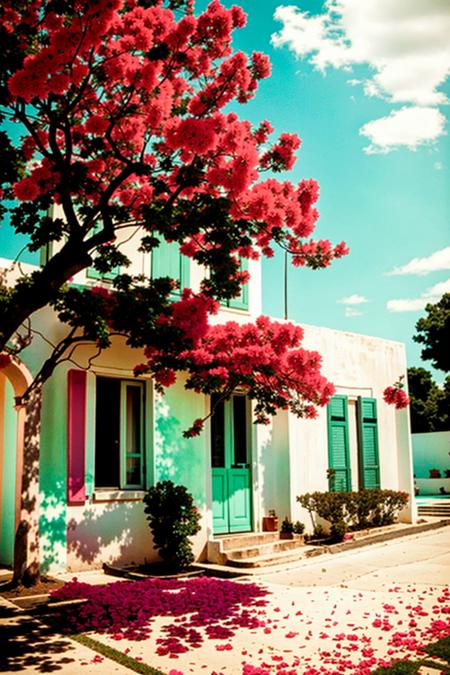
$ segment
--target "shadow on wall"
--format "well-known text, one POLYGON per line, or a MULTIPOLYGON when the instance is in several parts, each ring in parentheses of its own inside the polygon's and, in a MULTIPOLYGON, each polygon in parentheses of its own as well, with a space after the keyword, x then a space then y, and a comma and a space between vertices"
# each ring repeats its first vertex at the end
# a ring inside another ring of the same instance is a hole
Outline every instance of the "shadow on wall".
POLYGON ((52 492, 46 491, 40 495, 40 545, 41 567, 42 572, 47 572, 53 568, 57 569, 65 566, 66 548, 66 511, 65 498, 66 486, 64 481, 57 481, 52 492))
POLYGON ((205 508, 206 448, 210 446, 205 441, 205 431, 198 437, 190 439, 183 437, 183 432, 193 421, 194 417, 189 418, 189 409, 185 420, 181 420, 174 415, 166 399, 159 399, 156 403, 155 448, 155 482, 162 480, 169 480, 178 485, 184 485, 193 496, 198 508, 205 508))
POLYGON ((67 527, 67 546, 70 568, 100 565, 104 562, 122 564, 154 559, 156 554, 153 549, 151 533, 144 516, 144 506, 142 502, 117 502, 103 504, 99 503, 92 507, 84 507, 80 514, 80 519, 70 518, 67 527))

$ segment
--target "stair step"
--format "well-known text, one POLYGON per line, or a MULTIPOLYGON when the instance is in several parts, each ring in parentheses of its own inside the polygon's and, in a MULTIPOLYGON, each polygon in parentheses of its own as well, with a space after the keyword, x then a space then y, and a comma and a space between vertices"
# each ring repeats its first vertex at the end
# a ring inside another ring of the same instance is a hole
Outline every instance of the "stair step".
POLYGON ((229 559, 227 562, 227 566, 242 568, 254 568, 279 565, 297 561, 303 558, 307 558, 319 555, 325 552, 324 549, 302 546, 295 550, 274 552, 270 554, 252 558, 240 559, 229 559))
POLYGON ((279 532, 265 532, 263 533, 250 533, 220 536, 214 539, 222 543, 222 550, 225 551, 255 546, 272 542, 279 541, 279 532))
POLYGON ((445 514, 450 514, 450 505, 447 506, 443 505, 437 505, 435 506, 429 505, 418 506, 418 512, 421 514, 429 514, 437 512, 445 514))
POLYGON ((226 556, 228 560, 235 560, 259 557, 282 551, 289 551, 305 546, 302 539, 293 539, 289 540, 278 540, 260 545, 236 549, 230 549, 226 551, 226 556))

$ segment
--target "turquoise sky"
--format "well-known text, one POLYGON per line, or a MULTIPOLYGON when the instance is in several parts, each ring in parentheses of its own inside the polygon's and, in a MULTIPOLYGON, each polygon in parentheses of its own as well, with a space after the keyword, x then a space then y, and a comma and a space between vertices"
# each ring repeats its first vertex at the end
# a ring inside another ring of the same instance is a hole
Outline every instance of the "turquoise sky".
MULTIPOLYGON (((244 0, 238 3, 248 14, 248 26, 236 33, 234 46, 249 53, 255 50, 269 54, 272 64, 272 77, 262 83, 254 100, 238 109, 239 114, 255 123, 267 118, 277 132, 297 132, 303 141, 298 160, 289 177, 293 182, 312 177, 320 182, 319 219, 315 237, 347 242, 352 252, 327 270, 288 269, 288 315, 291 320, 402 341, 406 344, 408 365, 431 367, 420 360, 420 346, 411 340, 426 300, 436 302, 444 291, 450 292, 450 192, 449 188, 450 140, 441 121, 449 114, 444 103, 450 92, 444 69, 450 66, 450 55, 440 43, 448 44, 450 10, 443 10, 441 0, 358 0, 340 0, 343 16, 332 26, 321 1, 299 0, 295 9, 278 10, 284 21, 273 18, 280 5, 276 0, 244 0), (406 109, 413 119, 385 132, 385 152, 365 153, 371 139, 359 132, 363 126, 406 109), (373 85, 381 69, 386 89, 373 93, 373 85), (287 38, 275 48, 272 36, 285 28, 287 38), (315 56, 328 66, 321 73, 311 61, 315 56), (420 259, 397 275, 387 275, 395 268, 402 268, 415 259, 420 259), (416 47, 417 25, 421 25, 420 38, 416 47), (336 52, 335 36, 341 39, 336 52)), ((275 317, 284 316, 283 254, 263 263, 263 312, 275 317)), ((3 228, 1 254, 8 256, 26 241, 18 237, 9 246, 3 228)), ((434 375, 442 382, 442 372, 434 375)), ((208 3, 199 2, 199 10, 208 3)), ((31 260, 28 253, 21 260, 31 260)))
MULTIPOLYGON (((415 258, 427 258, 450 246, 449 136, 442 134, 429 143, 417 143, 415 149, 401 145, 386 154, 368 154, 363 150, 370 140, 358 132, 368 122, 388 115, 404 107, 416 108, 414 97, 394 104, 390 95, 368 97, 362 85, 350 85, 349 80, 364 80, 376 72, 373 63, 355 63, 350 70, 328 67, 323 74, 312 66, 310 53, 299 59, 288 46, 273 47, 270 37, 284 26, 273 18, 279 2, 245 0, 239 3, 248 14, 248 26, 237 33, 234 46, 248 52, 263 51, 271 57, 272 77, 262 83, 255 99, 241 108, 241 113, 253 121, 266 117, 278 132, 297 132, 303 141, 291 180, 313 177, 320 183, 319 220, 315 236, 338 242, 345 239, 351 250, 350 255, 336 262, 328 269, 315 271, 290 267, 288 274, 288 316, 296 321, 402 341, 406 344, 408 365, 431 367, 420 361, 420 346, 412 341, 416 321, 425 311, 389 311, 387 302, 398 299, 408 299, 407 307, 425 303, 424 294, 438 284, 431 301, 439 300, 439 290, 450 292, 450 249, 417 267, 432 268, 427 275, 410 274, 386 275, 395 268, 404 266, 415 258), (346 304, 338 301, 356 295, 368 300, 359 304, 346 304)), ((263 264, 263 309, 266 314, 283 317, 283 256, 279 255, 263 264)), ((411 1, 406 9, 429 13, 430 41, 437 42, 448 28, 442 18, 433 14, 434 0, 411 1)), ((361 14, 375 3, 381 35, 385 18, 387 34, 392 28, 406 40, 408 33, 381 14, 391 4, 378 0, 360 0, 358 7, 361 14)), ((311 12, 310 17, 324 14, 322 2, 301 0, 295 4, 300 10, 311 12)), ((445 106, 422 106, 431 108, 449 116, 445 106)), ((387 52, 392 51, 395 39, 390 32, 387 52)), ((450 94, 449 79, 438 90, 450 94)), ((407 58, 413 58, 414 45, 407 45, 407 58)), ((406 14, 395 18, 397 23, 411 18, 406 14)), ((418 92, 415 97, 424 99, 428 92, 418 92)), ((365 29, 363 15, 360 19, 362 35, 365 29)), ((441 382, 444 374, 435 372, 441 382)), ((450 56, 447 51, 447 68, 450 64, 450 56)), ((400 0, 396 8, 401 14, 400 0)))

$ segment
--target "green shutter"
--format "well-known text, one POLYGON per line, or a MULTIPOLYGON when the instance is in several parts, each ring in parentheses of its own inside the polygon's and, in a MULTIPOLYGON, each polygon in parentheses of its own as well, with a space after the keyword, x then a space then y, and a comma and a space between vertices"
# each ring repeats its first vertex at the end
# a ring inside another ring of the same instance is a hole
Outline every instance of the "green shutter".
POLYGON ((377 414, 376 400, 372 398, 368 398, 358 397, 358 422, 359 442, 360 464, 360 487, 367 489, 380 488, 379 452, 378 441, 377 414))
POLYGON ((335 470, 334 479, 330 481, 330 491, 340 492, 351 490, 351 477, 349 451, 348 410, 348 401, 346 396, 333 396, 328 406, 328 438, 329 468, 335 470))
MULTIPOLYGON (((104 281, 111 281, 115 279, 120 273, 120 266, 116 266, 110 271, 106 273, 102 273, 97 270, 93 267, 87 267, 86 274, 87 278, 92 279, 104 281)), ((101 224, 96 224, 93 229, 92 234, 98 233, 101 229, 101 224)), ((50 255, 53 255, 53 251, 50 249, 50 255)))
POLYGON ((179 283, 179 288, 174 290, 174 294, 180 294, 183 289, 189 286, 189 266, 190 260, 179 252, 179 244, 176 242, 168 242, 161 238, 159 246, 152 251, 152 257, 151 274, 152 278, 170 277, 179 283))
MULTIPOLYGON (((248 296, 248 283, 241 286, 241 291, 237 297, 222 301, 220 303, 224 306, 235 309, 248 310, 249 305, 248 296)), ((244 258, 240 258, 240 271, 248 271, 248 259, 244 258)))

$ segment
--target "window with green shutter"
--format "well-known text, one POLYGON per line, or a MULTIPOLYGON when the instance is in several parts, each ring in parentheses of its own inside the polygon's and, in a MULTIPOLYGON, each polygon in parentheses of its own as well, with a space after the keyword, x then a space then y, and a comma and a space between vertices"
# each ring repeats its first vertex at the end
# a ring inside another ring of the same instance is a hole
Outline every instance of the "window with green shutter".
POLYGON ((333 470, 330 481, 329 490, 335 492, 351 491, 351 476, 349 450, 348 407, 348 401, 347 396, 337 395, 332 397, 328 406, 328 440, 329 468, 333 470))
POLYGON ((189 286, 189 269, 190 259, 180 253, 178 242, 168 242, 161 238, 159 246, 152 250, 151 263, 151 274, 152 278, 170 277, 179 283, 179 287, 173 291, 173 295, 179 295, 183 289, 189 286))
MULTIPOLYGON (((240 294, 236 297, 226 300, 221 301, 221 304, 224 306, 235 309, 248 310, 249 305, 248 296, 248 283, 241 286, 241 290, 240 294)), ((240 271, 248 271, 248 259, 244 258, 240 258, 240 271)))
MULTIPOLYGON (((95 267, 91 266, 86 269, 86 275, 88 279, 93 279, 103 281, 113 281, 120 273, 120 266, 117 266, 108 272, 103 273, 98 271, 95 267)), ((95 234, 99 232, 103 226, 99 223, 95 225, 91 234, 95 234)))
POLYGON ((361 488, 369 489, 380 488, 379 450, 378 443, 377 410, 376 399, 359 397, 357 406, 358 416, 359 449, 360 485, 361 488))

